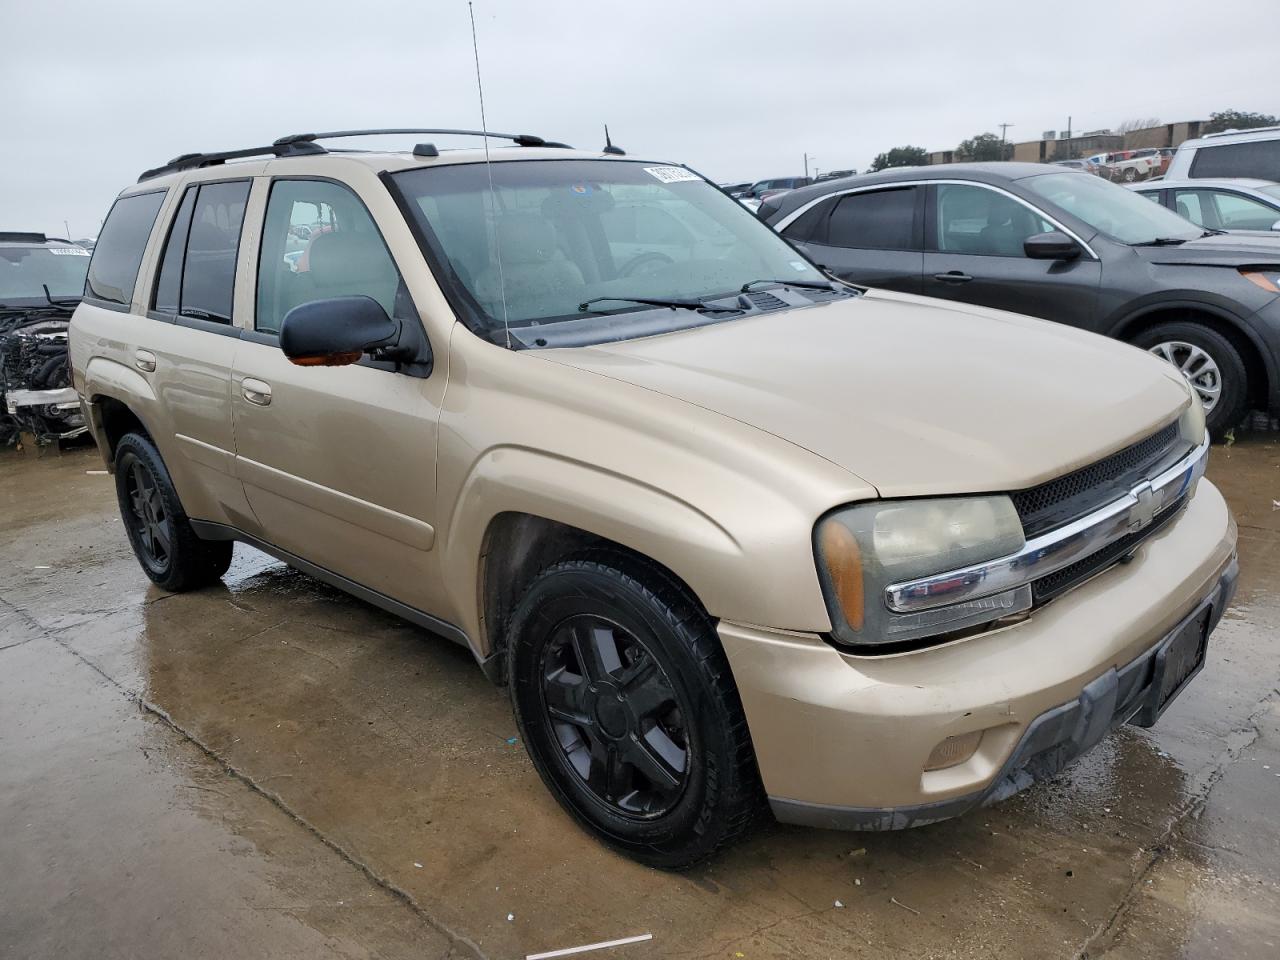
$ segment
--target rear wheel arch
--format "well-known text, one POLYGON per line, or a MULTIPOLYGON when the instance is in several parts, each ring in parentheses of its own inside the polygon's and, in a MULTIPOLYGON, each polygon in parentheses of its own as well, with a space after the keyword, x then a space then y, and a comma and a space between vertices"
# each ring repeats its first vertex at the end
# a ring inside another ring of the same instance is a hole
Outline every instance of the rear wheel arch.
POLYGON ((1251 403, 1267 408, 1277 381, 1277 374, 1265 349, 1257 335, 1235 316, 1205 304, 1165 304, 1147 308, 1124 319, 1112 332, 1112 336, 1130 343, 1150 329, 1162 323, 1175 322, 1195 323, 1207 327, 1230 341, 1244 362, 1248 379, 1248 397, 1251 403))
MULTIPOLYGON (((634 548, 578 527, 531 513, 507 511, 495 515, 490 521, 483 537, 478 570, 478 598, 481 614, 482 641, 486 650, 486 660, 497 665, 505 662, 506 635, 512 614, 526 590, 543 570, 569 558, 591 557, 595 558, 622 557, 653 579, 678 590, 699 610, 710 618, 705 606, 690 585, 668 567, 634 548)), ((491 677, 500 681, 506 678, 490 673, 491 677)))
POLYGON ((97 396, 90 399, 91 415, 98 438, 106 444, 103 454, 108 463, 113 466, 115 451, 121 439, 130 432, 139 433, 152 440, 152 433, 133 409, 125 402, 110 396, 97 396))

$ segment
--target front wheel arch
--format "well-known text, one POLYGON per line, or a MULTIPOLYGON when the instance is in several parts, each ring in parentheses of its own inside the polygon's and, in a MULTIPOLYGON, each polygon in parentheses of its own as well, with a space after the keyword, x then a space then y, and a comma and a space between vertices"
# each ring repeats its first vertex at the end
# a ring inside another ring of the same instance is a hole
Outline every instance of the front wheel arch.
POLYGON ((1259 408, 1269 408, 1278 377, 1257 335, 1237 318, 1204 304, 1181 305, 1158 305, 1127 317, 1112 330, 1111 336, 1130 343, 1153 327, 1163 323, 1176 321, 1197 323, 1207 327, 1228 339, 1244 361, 1248 380, 1248 401, 1259 408))

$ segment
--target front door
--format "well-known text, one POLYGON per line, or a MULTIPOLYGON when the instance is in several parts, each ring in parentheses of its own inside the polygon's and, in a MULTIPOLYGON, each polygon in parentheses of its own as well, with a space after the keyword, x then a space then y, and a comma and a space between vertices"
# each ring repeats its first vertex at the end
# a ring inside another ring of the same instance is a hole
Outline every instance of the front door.
POLYGON ((369 360, 343 367, 296 366, 283 355, 277 339, 281 323, 289 309, 312 300, 359 295, 374 298, 389 314, 414 324, 421 323, 399 272, 367 207, 351 189, 331 181, 281 178, 271 183, 262 231, 253 330, 244 332, 236 355, 232 391, 237 470, 266 541, 307 561, 419 609, 430 609, 433 593, 430 565, 435 537, 435 457, 440 395, 445 373, 442 363, 428 378, 398 371, 391 364, 369 360))
POLYGON ((976 184, 940 183, 932 186, 925 223, 926 239, 922 291, 925 295, 989 307, 1088 328, 1094 323, 1101 272, 1099 262, 1085 253, 1075 259, 1055 261, 1026 258, 1022 245, 1028 237, 1060 229, 1057 225, 1029 206, 1000 191, 976 184))

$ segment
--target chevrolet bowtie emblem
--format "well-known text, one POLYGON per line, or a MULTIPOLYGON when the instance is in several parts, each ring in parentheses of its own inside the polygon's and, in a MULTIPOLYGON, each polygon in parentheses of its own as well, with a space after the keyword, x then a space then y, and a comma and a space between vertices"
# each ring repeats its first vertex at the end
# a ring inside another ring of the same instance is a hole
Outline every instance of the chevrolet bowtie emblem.
POLYGON ((1135 532, 1143 529, 1150 525, 1154 518, 1156 504, 1152 488, 1149 482, 1145 482, 1131 491, 1137 502, 1130 510, 1128 528, 1130 532, 1135 532))

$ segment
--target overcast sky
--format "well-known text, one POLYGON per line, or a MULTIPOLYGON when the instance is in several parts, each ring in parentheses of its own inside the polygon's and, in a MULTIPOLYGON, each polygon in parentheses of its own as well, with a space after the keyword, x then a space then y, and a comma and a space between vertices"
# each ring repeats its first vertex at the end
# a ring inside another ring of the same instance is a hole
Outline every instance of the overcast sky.
MULTIPOLYGON (((1146 3, 1038 2, 1031 0, 809 0, 803 3, 700 0, 477 0, 475 7, 489 126, 598 148, 604 121, 629 154, 688 163, 719 182, 801 174, 806 150, 820 169, 864 168, 878 151, 906 143, 939 150, 1008 121, 1010 140, 1035 139, 1045 129, 1094 130, 1140 116, 1185 121, 1227 108, 1280 113, 1280 88, 1275 80, 1277 0, 1150 0, 1146 3)), ((95 233, 114 195, 143 170, 181 153, 262 144, 284 134, 319 129, 390 126, 479 127, 479 115, 466 0, 220 0, 198 4, 177 0, 0 0, 0 229, 36 229, 59 235, 66 220, 74 238, 95 233)))

